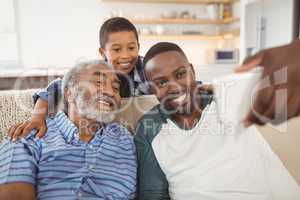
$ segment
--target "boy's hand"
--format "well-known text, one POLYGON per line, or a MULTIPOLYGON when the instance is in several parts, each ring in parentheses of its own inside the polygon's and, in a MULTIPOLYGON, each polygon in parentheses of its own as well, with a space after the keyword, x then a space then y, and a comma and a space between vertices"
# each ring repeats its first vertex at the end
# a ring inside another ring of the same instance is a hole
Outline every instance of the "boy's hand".
POLYGON ((299 54, 300 50, 300 40, 296 40, 296 41, 288 45, 278 47, 264 50, 254 56, 247 58, 243 64, 234 71, 241 72, 250 70, 260 65, 264 69, 262 79, 260 86, 264 83, 264 87, 256 92, 256 99, 248 115, 245 120, 245 125, 249 126, 253 124, 257 124, 262 125, 268 122, 275 124, 277 124, 285 121, 300 114, 300 95, 299 91, 300 79, 300 58, 299 54), (282 98, 286 95, 286 101, 282 98))
POLYGON ((26 137, 30 132, 30 131, 34 129, 38 130, 36 137, 38 137, 40 138, 44 136, 46 132, 47 128, 46 126, 45 119, 42 117, 32 116, 32 117, 24 122, 17 124, 13 126, 9 129, 8 134, 12 141, 16 141, 18 139, 22 137, 26 137))

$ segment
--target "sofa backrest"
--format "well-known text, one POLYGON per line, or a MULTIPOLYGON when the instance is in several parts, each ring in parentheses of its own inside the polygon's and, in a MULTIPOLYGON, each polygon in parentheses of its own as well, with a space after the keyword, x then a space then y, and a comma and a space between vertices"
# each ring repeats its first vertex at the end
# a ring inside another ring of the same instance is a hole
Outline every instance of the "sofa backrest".
MULTIPOLYGON (((32 96, 38 89, 32 89, 30 90, 14 90, 0 91, 0 141, 2 141, 3 137, 7 135, 8 128, 17 123, 22 122, 26 120, 30 117, 33 106, 32 96)), ((152 95, 148 95, 144 96, 130 98, 126 98, 122 99, 121 104, 121 108, 120 112, 116 115, 116 121, 119 122, 125 126, 133 133, 135 127, 137 122, 142 115, 153 107, 158 104, 156 97, 152 95)))

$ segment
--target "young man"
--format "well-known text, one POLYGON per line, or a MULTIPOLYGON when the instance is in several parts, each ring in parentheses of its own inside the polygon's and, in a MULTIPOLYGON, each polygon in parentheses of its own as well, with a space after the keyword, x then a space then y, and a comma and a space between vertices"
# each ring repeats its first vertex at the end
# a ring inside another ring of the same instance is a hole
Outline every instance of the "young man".
POLYGON ((137 168, 135 148, 132 137, 127 129, 116 123, 111 122, 114 118, 114 111, 120 106, 120 83, 114 71, 105 62, 97 61, 88 61, 79 64, 65 75, 62 83, 64 100, 68 112, 58 112, 54 118, 47 118, 47 134, 41 139, 35 139, 35 130, 31 132, 25 139, 21 139, 15 143, 7 140, 0 146, 0 199, 18 200, 37 199, 53 199, 57 200, 74 199, 134 199, 136 187, 136 172, 137 168))
POLYGON ((238 125, 223 124, 217 118, 215 102, 210 99, 204 99, 203 95, 199 95, 200 91, 196 82, 193 67, 188 61, 183 51, 176 45, 172 43, 158 43, 149 50, 144 59, 144 65, 147 79, 150 83, 152 91, 157 97, 161 104, 155 107, 141 119, 138 125, 135 140, 137 149, 138 165, 139 199, 143 200, 168 199, 211 200, 255 200, 270 199, 274 200, 289 199, 300 199, 300 191, 299 187, 261 136, 254 127, 245 129, 238 125))

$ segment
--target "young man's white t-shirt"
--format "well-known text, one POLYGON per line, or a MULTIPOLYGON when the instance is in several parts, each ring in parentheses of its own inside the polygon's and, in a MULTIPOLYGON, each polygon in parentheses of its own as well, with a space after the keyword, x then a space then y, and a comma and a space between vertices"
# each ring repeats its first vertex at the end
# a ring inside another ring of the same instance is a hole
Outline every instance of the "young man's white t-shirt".
POLYGON ((171 199, 182 200, 291 200, 296 200, 300 199, 300 188, 276 155, 254 126, 244 129, 242 125, 221 123, 217 118, 216 105, 213 101, 204 111, 201 118, 196 127, 191 130, 181 130, 172 120, 167 119, 168 123, 163 124, 160 133, 152 140, 152 147, 156 158, 169 184, 169 194, 171 199))

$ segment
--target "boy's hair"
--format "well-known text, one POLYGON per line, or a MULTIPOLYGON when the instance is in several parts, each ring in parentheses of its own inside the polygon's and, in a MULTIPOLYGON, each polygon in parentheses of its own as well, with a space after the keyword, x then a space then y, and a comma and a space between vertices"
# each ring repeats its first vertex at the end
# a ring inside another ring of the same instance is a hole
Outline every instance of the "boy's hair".
POLYGON ((187 58, 184 52, 183 51, 177 44, 168 42, 159 42, 151 47, 147 52, 143 60, 143 67, 144 69, 147 63, 147 62, 155 56, 164 52, 171 51, 175 51, 182 55, 183 57, 187 59, 187 58))
POLYGON ((135 26, 127 19, 122 17, 114 17, 109 19, 104 22, 100 29, 99 36, 100 47, 103 48, 104 48, 108 40, 109 34, 117 32, 127 31, 131 31, 134 33, 137 40, 139 42, 137 30, 135 26))

